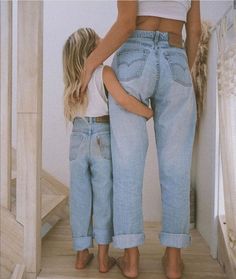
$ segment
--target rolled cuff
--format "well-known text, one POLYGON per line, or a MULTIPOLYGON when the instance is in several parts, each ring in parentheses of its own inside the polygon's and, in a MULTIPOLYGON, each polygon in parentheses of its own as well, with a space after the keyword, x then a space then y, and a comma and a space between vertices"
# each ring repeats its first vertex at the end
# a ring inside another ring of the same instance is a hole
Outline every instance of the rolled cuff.
POLYGON ((113 246, 116 248, 122 249, 136 247, 142 245, 144 242, 145 238, 144 234, 124 234, 122 235, 117 235, 113 237, 113 246))
POLYGON ((161 232, 159 235, 159 237, 160 241, 163 246, 179 248, 183 248, 187 247, 191 245, 191 235, 189 234, 176 234, 161 232))
POLYGON ((85 249, 92 248, 93 246, 93 241, 92 237, 79 237, 75 238, 72 238, 73 242, 73 246, 74 250, 79 251, 81 251, 85 249))
POLYGON ((113 229, 112 231, 112 229, 108 230, 94 229, 94 237, 98 245, 99 244, 108 244, 112 242, 113 229))

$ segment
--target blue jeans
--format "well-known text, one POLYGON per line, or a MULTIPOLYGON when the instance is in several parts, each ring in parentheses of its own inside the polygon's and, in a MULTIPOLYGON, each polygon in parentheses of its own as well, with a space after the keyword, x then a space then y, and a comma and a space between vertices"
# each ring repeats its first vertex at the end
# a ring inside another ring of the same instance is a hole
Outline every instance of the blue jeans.
MULTIPOLYGON (((162 207, 162 229, 159 236, 161 244, 165 246, 183 248, 191 244, 191 235, 189 234, 190 212, 190 176, 191 162, 196 120, 196 101, 185 49, 169 46, 167 32, 136 30, 117 52, 113 59, 112 66, 123 87, 131 94, 147 105, 150 101, 154 112, 154 125, 159 165, 159 173, 161 189, 162 207)), ((111 126, 111 140, 113 171, 113 200, 114 246, 118 248, 128 248, 138 246, 144 242, 144 237, 142 207, 142 190, 145 160, 148 144, 148 138, 145 118, 130 113, 121 108, 110 95, 109 100, 109 106, 111 126)))
POLYGON ((112 171, 110 141, 110 128, 108 123, 96 123, 94 118, 83 119, 78 117, 74 119, 70 142, 69 158, 70 162, 70 194, 69 198, 70 212, 70 221, 72 230, 73 246, 74 250, 83 250, 87 248, 93 247, 93 237, 98 244, 107 244, 111 242, 113 233, 112 212, 112 171))

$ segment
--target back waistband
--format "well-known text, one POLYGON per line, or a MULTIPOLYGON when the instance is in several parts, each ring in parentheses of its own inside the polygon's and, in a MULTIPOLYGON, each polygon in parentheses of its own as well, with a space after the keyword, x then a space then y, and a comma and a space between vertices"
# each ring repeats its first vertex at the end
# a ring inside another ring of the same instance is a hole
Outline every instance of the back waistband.
POLYGON ((157 38, 162 41, 168 41, 168 34, 169 34, 168 32, 152 31, 139 30, 135 30, 130 37, 131 38, 144 38, 155 39, 157 38))
POLYGON ((73 124, 76 119, 79 120, 85 120, 89 123, 109 123, 109 115, 103 115, 105 116, 91 117, 75 117, 73 121, 73 124))
POLYGON ((131 35, 129 38, 131 39, 134 38, 142 38, 149 39, 154 42, 164 41, 168 42, 170 46, 172 46, 182 48, 184 47, 184 42, 182 38, 182 35, 180 35, 170 32, 152 31, 139 30, 135 30, 131 35))

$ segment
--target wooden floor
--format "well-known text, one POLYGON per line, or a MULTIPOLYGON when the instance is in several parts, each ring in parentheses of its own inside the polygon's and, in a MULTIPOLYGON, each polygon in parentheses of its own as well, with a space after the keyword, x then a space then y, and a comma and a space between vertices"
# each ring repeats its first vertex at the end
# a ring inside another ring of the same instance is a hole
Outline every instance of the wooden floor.
MULTIPOLYGON (((75 254, 72 248, 71 233, 68 219, 59 222, 57 226, 47 235, 43 241, 42 254, 42 269, 38 277, 41 279, 49 278, 53 279, 60 278, 70 279, 87 278, 95 279, 100 278, 123 278, 120 273, 119 269, 115 266, 108 274, 100 274, 97 270, 97 263, 95 257, 88 268, 82 271, 79 271, 74 268, 75 254)), ((196 229, 192 229, 191 232, 193 239, 191 247, 184 249, 182 254, 185 265, 185 271, 183 279, 220 279, 227 278, 225 274, 222 271, 220 266, 215 259, 214 261, 209 254, 209 250, 206 244, 196 229)), ((139 279, 163 279, 167 278, 163 274, 161 263, 161 257, 164 251, 164 247, 161 246, 157 238, 157 234, 160 229, 160 225, 156 223, 147 223, 145 226, 145 231, 146 237, 145 244, 140 249, 141 254, 140 263, 140 274, 139 279)), ((111 248, 111 255, 117 257, 121 255, 121 251, 116 249, 111 248)), ((95 255, 96 253, 96 249, 94 249, 95 255)))

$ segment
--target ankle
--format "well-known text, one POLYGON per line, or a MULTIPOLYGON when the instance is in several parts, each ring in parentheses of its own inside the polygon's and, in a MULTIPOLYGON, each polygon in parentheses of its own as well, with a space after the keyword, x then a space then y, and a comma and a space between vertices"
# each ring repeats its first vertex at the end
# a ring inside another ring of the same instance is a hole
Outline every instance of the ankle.
POLYGON ((174 268, 180 265, 182 261, 181 256, 181 249, 178 248, 168 247, 167 246, 164 256, 166 260, 166 265, 170 267, 170 268, 174 268))
POLYGON ((88 255, 89 254, 89 250, 88 249, 84 249, 84 250, 77 251, 77 254, 80 256, 88 255))
POLYGON ((108 258, 109 250, 109 245, 98 245, 98 258, 99 260, 103 260, 108 258))
POLYGON ((127 261, 129 268, 133 270, 138 268, 139 262, 139 252, 138 247, 133 247, 135 248, 129 248, 125 249, 125 252, 127 261))
POLYGON ((139 256, 140 255, 138 247, 133 247, 131 248, 126 248, 125 250, 125 254, 129 255, 130 256, 139 256))
POLYGON ((180 248, 170 247, 166 247, 165 254, 167 257, 173 257, 171 258, 175 257, 177 258, 179 257, 180 259, 181 255, 181 250, 180 248))

